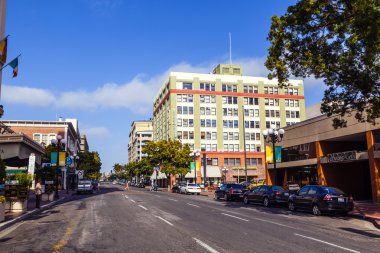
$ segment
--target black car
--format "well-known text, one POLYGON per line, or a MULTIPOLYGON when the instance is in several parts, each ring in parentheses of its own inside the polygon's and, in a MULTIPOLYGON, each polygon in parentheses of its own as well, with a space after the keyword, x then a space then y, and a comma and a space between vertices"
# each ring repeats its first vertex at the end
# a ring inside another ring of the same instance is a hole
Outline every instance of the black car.
POLYGON ((313 185, 309 185, 301 188, 296 194, 292 194, 289 198, 288 205, 289 210, 294 211, 297 209, 303 209, 312 211, 314 215, 320 215, 325 212, 335 212, 344 214, 344 215, 353 210, 353 199, 351 195, 345 193, 341 190, 334 187, 313 185))
POLYGON ((218 200, 216 199, 222 198, 226 201, 235 199, 239 199, 243 197, 244 191, 246 191, 246 190, 243 185, 239 184, 222 184, 221 186, 217 188, 214 194, 214 199, 218 200))
POLYGON ((288 202, 289 197, 289 193, 286 191, 280 186, 273 186, 263 185, 254 188, 244 193, 243 200, 244 204, 249 204, 250 202, 254 202, 263 203, 263 205, 267 207, 271 205, 272 204, 281 204, 286 205, 288 202))

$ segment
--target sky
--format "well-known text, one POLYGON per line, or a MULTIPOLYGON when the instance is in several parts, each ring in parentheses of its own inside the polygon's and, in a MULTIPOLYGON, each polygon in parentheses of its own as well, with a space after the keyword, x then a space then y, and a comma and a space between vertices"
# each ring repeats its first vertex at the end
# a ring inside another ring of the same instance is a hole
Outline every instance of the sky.
MULTIPOLYGON (((232 64, 242 64, 244 75, 267 76, 268 72, 264 65, 269 44, 266 38, 270 27, 270 16, 284 14, 288 6, 297 2, 285 0, 242 0, 238 1, 222 0, 70 0, 61 1, 40 0, 7 0, 6 33, 10 35, 8 42, 8 61, 20 54, 19 63, 19 74, 17 78, 12 78, 12 69, 8 67, 3 70, 1 102, 4 106, 4 120, 55 120, 59 117, 79 119, 80 134, 86 134, 91 151, 98 151, 102 160, 102 171, 110 171, 115 163, 127 164, 128 150, 128 136, 131 124, 135 120, 144 120, 152 117, 153 99, 170 71, 176 71, 209 73, 218 63, 229 63, 229 32, 232 36, 232 64)), ((304 79, 306 107, 321 101, 325 87, 321 81, 310 78, 304 79)))

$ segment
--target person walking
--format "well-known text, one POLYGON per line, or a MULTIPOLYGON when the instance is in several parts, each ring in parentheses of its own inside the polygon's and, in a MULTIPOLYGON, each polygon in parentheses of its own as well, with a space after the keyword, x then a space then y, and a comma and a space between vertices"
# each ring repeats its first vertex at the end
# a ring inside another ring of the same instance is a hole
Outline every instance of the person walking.
POLYGON ((129 192, 129 181, 127 180, 126 179, 125 186, 124 190, 128 190, 129 192))
POLYGON ((41 203, 42 187, 39 179, 38 179, 36 184, 35 187, 36 203, 36 208, 40 208, 41 204, 41 203))

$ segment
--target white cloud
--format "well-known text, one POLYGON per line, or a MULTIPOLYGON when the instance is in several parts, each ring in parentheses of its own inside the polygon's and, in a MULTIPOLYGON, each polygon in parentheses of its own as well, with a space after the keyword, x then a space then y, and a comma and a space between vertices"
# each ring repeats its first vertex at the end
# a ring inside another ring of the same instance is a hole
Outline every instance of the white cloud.
POLYGON ((103 127, 91 127, 87 128, 83 128, 85 129, 81 130, 81 133, 85 134, 88 137, 97 138, 101 137, 105 137, 109 136, 109 132, 107 128, 103 127))
MULTIPOLYGON (((123 108, 128 109, 137 114, 146 114, 152 110, 154 97, 171 71, 202 73, 210 73, 217 64, 217 61, 210 61, 210 62, 194 65, 184 62, 179 63, 170 67, 162 73, 152 76, 140 74, 136 76, 128 82, 123 84, 107 83, 93 90, 85 90, 85 89, 70 91, 61 91, 59 97, 56 97, 52 91, 45 89, 17 86, 12 86, 4 85, 4 88, 2 97, 5 102, 30 106, 40 106, 80 110, 87 110, 123 108)), ((261 76, 266 77, 269 71, 264 67, 265 58, 243 58, 234 60, 233 64, 238 64, 243 66, 243 75, 261 76)), ((312 86, 322 82, 310 78, 304 81, 306 87, 312 86)))

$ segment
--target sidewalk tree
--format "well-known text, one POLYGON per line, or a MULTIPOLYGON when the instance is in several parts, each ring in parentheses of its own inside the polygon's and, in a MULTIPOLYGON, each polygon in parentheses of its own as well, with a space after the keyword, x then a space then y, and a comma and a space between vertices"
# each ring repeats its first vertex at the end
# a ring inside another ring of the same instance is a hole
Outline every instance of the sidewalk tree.
MULTIPOLYGON (((303 78, 310 76, 322 79, 327 86, 322 103, 321 111, 329 116, 334 115, 342 116, 352 113, 355 109, 355 118, 361 122, 367 121, 374 124, 376 118, 380 117, 380 0, 332 0, 318 1, 302 0, 289 8, 284 16, 272 16, 272 22, 268 38, 271 44, 265 65, 271 72, 268 78, 277 77, 281 86, 287 85, 288 79, 291 75, 303 78)), ((334 127, 345 127, 345 120, 336 117, 333 122, 334 127)))
POLYGON ((94 151, 95 152, 81 152, 77 155, 79 155, 79 160, 77 168, 79 170, 84 170, 84 174, 86 178, 93 179, 99 179, 101 175, 100 171, 101 167, 101 160, 99 155, 98 152, 94 151))
POLYGON ((189 165, 192 160, 190 156, 190 148, 188 144, 184 145, 178 140, 163 140, 156 142, 148 142, 143 149, 143 153, 145 153, 149 156, 147 158, 152 168, 159 165, 161 172, 167 175, 185 174, 191 170, 189 165))
POLYGON ((0 157, 0 184, 3 184, 5 182, 6 176, 6 166, 3 160, 0 157))
POLYGON ((145 157, 141 159, 137 164, 138 171, 138 175, 136 176, 148 176, 152 175, 153 171, 153 167, 149 162, 149 160, 145 157))

